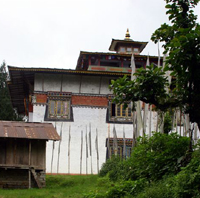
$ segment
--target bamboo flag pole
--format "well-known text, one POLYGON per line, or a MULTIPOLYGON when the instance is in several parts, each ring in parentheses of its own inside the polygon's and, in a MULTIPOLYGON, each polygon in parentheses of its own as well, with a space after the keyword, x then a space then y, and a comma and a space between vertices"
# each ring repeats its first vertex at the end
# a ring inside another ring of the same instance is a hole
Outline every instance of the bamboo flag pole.
POLYGON ((140 132, 143 127, 143 123, 142 125, 143 121, 142 121, 141 106, 141 101, 137 101, 136 105, 137 119, 137 137, 141 136, 140 135, 140 132))
POLYGON ((96 142, 95 140, 96 145, 95 143, 96 147, 97 159, 97 171, 99 174, 99 156, 98 143, 98 131, 96 128, 96 142))
POLYGON ((80 159, 80 174, 82 174, 82 160, 83 146, 83 131, 81 131, 81 146, 80 159))
POLYGON ((185 113, 183 116, 183 136, 186 136, 186 124, 185 113))
POLYGON ((59 141, 58 154, 57 167, 57 175, 59 171, 59 167, 60 153, 60 149, 62 138, 62 132, 63 122, 62 122, 60 130, 60 136, 61 140, 59 141))
POLYGON ((90 150, 91 164, 91 174, 93 174, 92 161, 92 148, 91 135, 91 122, 89 125, 89 131, 90 129, 89 134, 89 140, 90 150))
POLYGON ((175 112, 176 118, 176 131, 178 134, 178 112, 177 108, 175 112))
POLYGON ((172 122, 171 133, 173 131, 175 123, 176 119, 175 121, 175 112, 172 112, 172 122))
MULTIPOLYGON (((143 114, 144 112, 143 117, 143 138, 145 136, 146 132, 146 126, 148 114, 148 110, 149 104, 145 103, 144 104, 144 110, 143 114)), ((146 63, 146 67, 147 66, 150 66, 149 55, 148 55, 146 63)), ((146 70, 149 70, 147 67, 146 68, 146 70)))
POLYGON ((110 123, 108 123, 108 140, 107 144, 108 152, 108 158, 109 160, 111 156, 109 155, 111 155, 110 150, 110 123))
MULTIPOLYGON (((53 141, 52 145, 53 143, 52 148, 52 154, 51 167, 51 173, 52 175, 53 165, 53 161, 54 155, 55 141, 53 141)), ((55 124, 55 129, 57 132, 56 125, 56 121, 55 124)))
POLYGON ((156 132, 158 132, 159 128, 159 123, 160 115, 160 111, 158 109, 157 114, 157 119, 156 128, 156 132))
POLYGON ((137 133, 136 124, 136 111, 134 111, 133 114, 133 137, 132 148, 134 148, 136 144, 136 140, 137 136, 136 131, 137 133))
POLYGON ((158 42, 158 67, 160 67, 160 53, 159 44, 159 40, 158 42))
MULTIPOLYGON (((136 143, 136 139, 137 135, 136 136, 137 131, 135 130, 136 116, 136 112, 134 111, 132 112, 133 116, 133 140, 132 147, 135 147, 136 143)), ((135 78, 134 74, 135 72, 136 67, 135 66, 134 55, 132 52, 131 63, 131 80, 133 81, 135 78)), ((131 107, 133 110, 133 106, 134 104, 132 101, 131 103, 131 107)))
POLYGON ((126 159, 126 144, 125 133, 125 129, 123 124, 123 159, 126 159))
POLYGON ((113 143, 114 151, 115 157, 118 153, 118 148, 117 139, 117 135, 115 127, 115 124, 113 127, 113 136, 114 138, 113 143))
POLYGON ((194 123, 194 144, 198 143, 197 142, 197 130, 198 128, 197 123, 194 123))
POLYGON ((148 104, 146 103, 144 103, 144 107, 143 118, 143 138, 145 136, 146 132, 146 124, 147 120, 148 108, 148 104))
POLYGON ((87 134, 87 125, 86 128, 86 133, 85 137, 86 143, 86 176, 88 173, 88 147, 87 134))
POLYGON ((151 127, 152 117, 152 105, 150 105, 149 109, 150 107, 150 110, 149 115, 150 113, 149 118, 149 137, 151 137, 151 133, 152 131, 151 127))
POLYGON ((68 174, 70 174, 70 150, 71 136, 71 126, 69 126, 69 132, 68 145, 68 174))
POLYGON ((160 133, 164 133, 164 124, 165 112, 159 112, 161 113, 160 116, 160 122, 159 129, 160 133))

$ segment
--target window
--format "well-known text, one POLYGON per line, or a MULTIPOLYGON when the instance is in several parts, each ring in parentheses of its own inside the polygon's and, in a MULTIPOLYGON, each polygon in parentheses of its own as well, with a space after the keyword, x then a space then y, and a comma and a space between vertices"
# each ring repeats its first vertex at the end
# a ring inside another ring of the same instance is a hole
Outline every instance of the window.
POLYGON ((51 92, 49 93, 48 94, 48 98, 46 111, 45 116, 45 120, 48 121, 72 121, 72 116, 71 99, 71 94, 67 93, 61 93, 51 92))
POLYGON ((119 105, 117 105, 113 103, 111 105, 111 117, 131 117, 131 105, 130 103, 126 109, 125 109, 123 104, 119 105))
POLYGON ((117 148, 115 148, 114 143, 114 138, 107 138, 106 140, 107 154, 106 159, 109 159, 110 158, 117 153, 117 155, 121 158, 127 158, 131 156, 132 147, 132 143, 133 139, 127 138, 125 140, 122 138, 117 138, 117 148), (125 148, 125 153, 124 151, 125 148))
POLYGON ((113 104, 111 99, 109 102, 107 114, 107 122, 112 123, 123 123, 121 122, 125 123, 129 124, 130 123, 131 125, 132 121, 132 113, 131 104, 128 104, 128 107, 125 109, 123 104, 119 105, 118 105, 114 103, 113 104))
POLYGON ((132 53, 132 48, 131 47, 127 47, 127 53, 132 53))
POLYGON ((120 52, 125 52, 125 47, 120 47, 120 52))

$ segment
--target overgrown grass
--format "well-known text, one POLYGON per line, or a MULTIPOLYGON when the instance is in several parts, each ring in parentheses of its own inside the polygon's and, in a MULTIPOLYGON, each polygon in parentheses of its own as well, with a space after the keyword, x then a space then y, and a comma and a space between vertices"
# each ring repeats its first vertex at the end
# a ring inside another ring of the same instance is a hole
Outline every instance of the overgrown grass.
POLYGON ((76 198, 80 198, 84 196, 84 194, 87 194, 91 192, 100 192, 98 193, 104 192, 107 190, 106 186, 98 182, 98 176, 96 175, 79 176, 77 175, 47 175, 46 178, 46 188, 40 189, 27 189, 19 190, 21 189, 10 190, 0 189, 0 198, 53 198, 69 198, 67 197, 76 198))

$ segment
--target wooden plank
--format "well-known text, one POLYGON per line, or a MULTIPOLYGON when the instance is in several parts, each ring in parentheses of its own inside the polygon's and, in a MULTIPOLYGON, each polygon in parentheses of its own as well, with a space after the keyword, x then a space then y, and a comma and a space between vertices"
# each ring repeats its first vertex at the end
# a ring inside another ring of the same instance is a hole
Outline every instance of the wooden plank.
POLYGON ((20 164, 29 165, 29 140, 21 139, 17 139, 16 141, 15 139, 14 154, 14 163, 16 164, 20 164))
POLYGON ((14 144, 14 140, 12 139, 8 139, 6 142, 6 164, 13 164, 14 162, 13 156, 14 144))
POLYGON ((5 164, 6 162, 6 140, 4 139, 0 139, 0 153, 1 151, 0 160, 0 164, 5 164))
POLYGON ((32 140, 31 151, 31 166, 37 166, 41 169, 45 169, 45 159, 46 155, 45 157, 46 141, 44 140, 32 140))

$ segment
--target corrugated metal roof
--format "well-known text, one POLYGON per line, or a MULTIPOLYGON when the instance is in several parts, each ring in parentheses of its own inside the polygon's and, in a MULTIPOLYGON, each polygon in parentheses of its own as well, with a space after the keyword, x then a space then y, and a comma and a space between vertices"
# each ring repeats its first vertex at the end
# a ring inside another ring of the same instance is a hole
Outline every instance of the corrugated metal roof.
POLYGON ((29 139, 33 139, 52 140, 60 140, 60 136, 57 133, 55 129, 51 123, 29 123, 23 122, 5 121, 0 121, 0 139, 1 137, 6 138, 14 138, 29 139))

